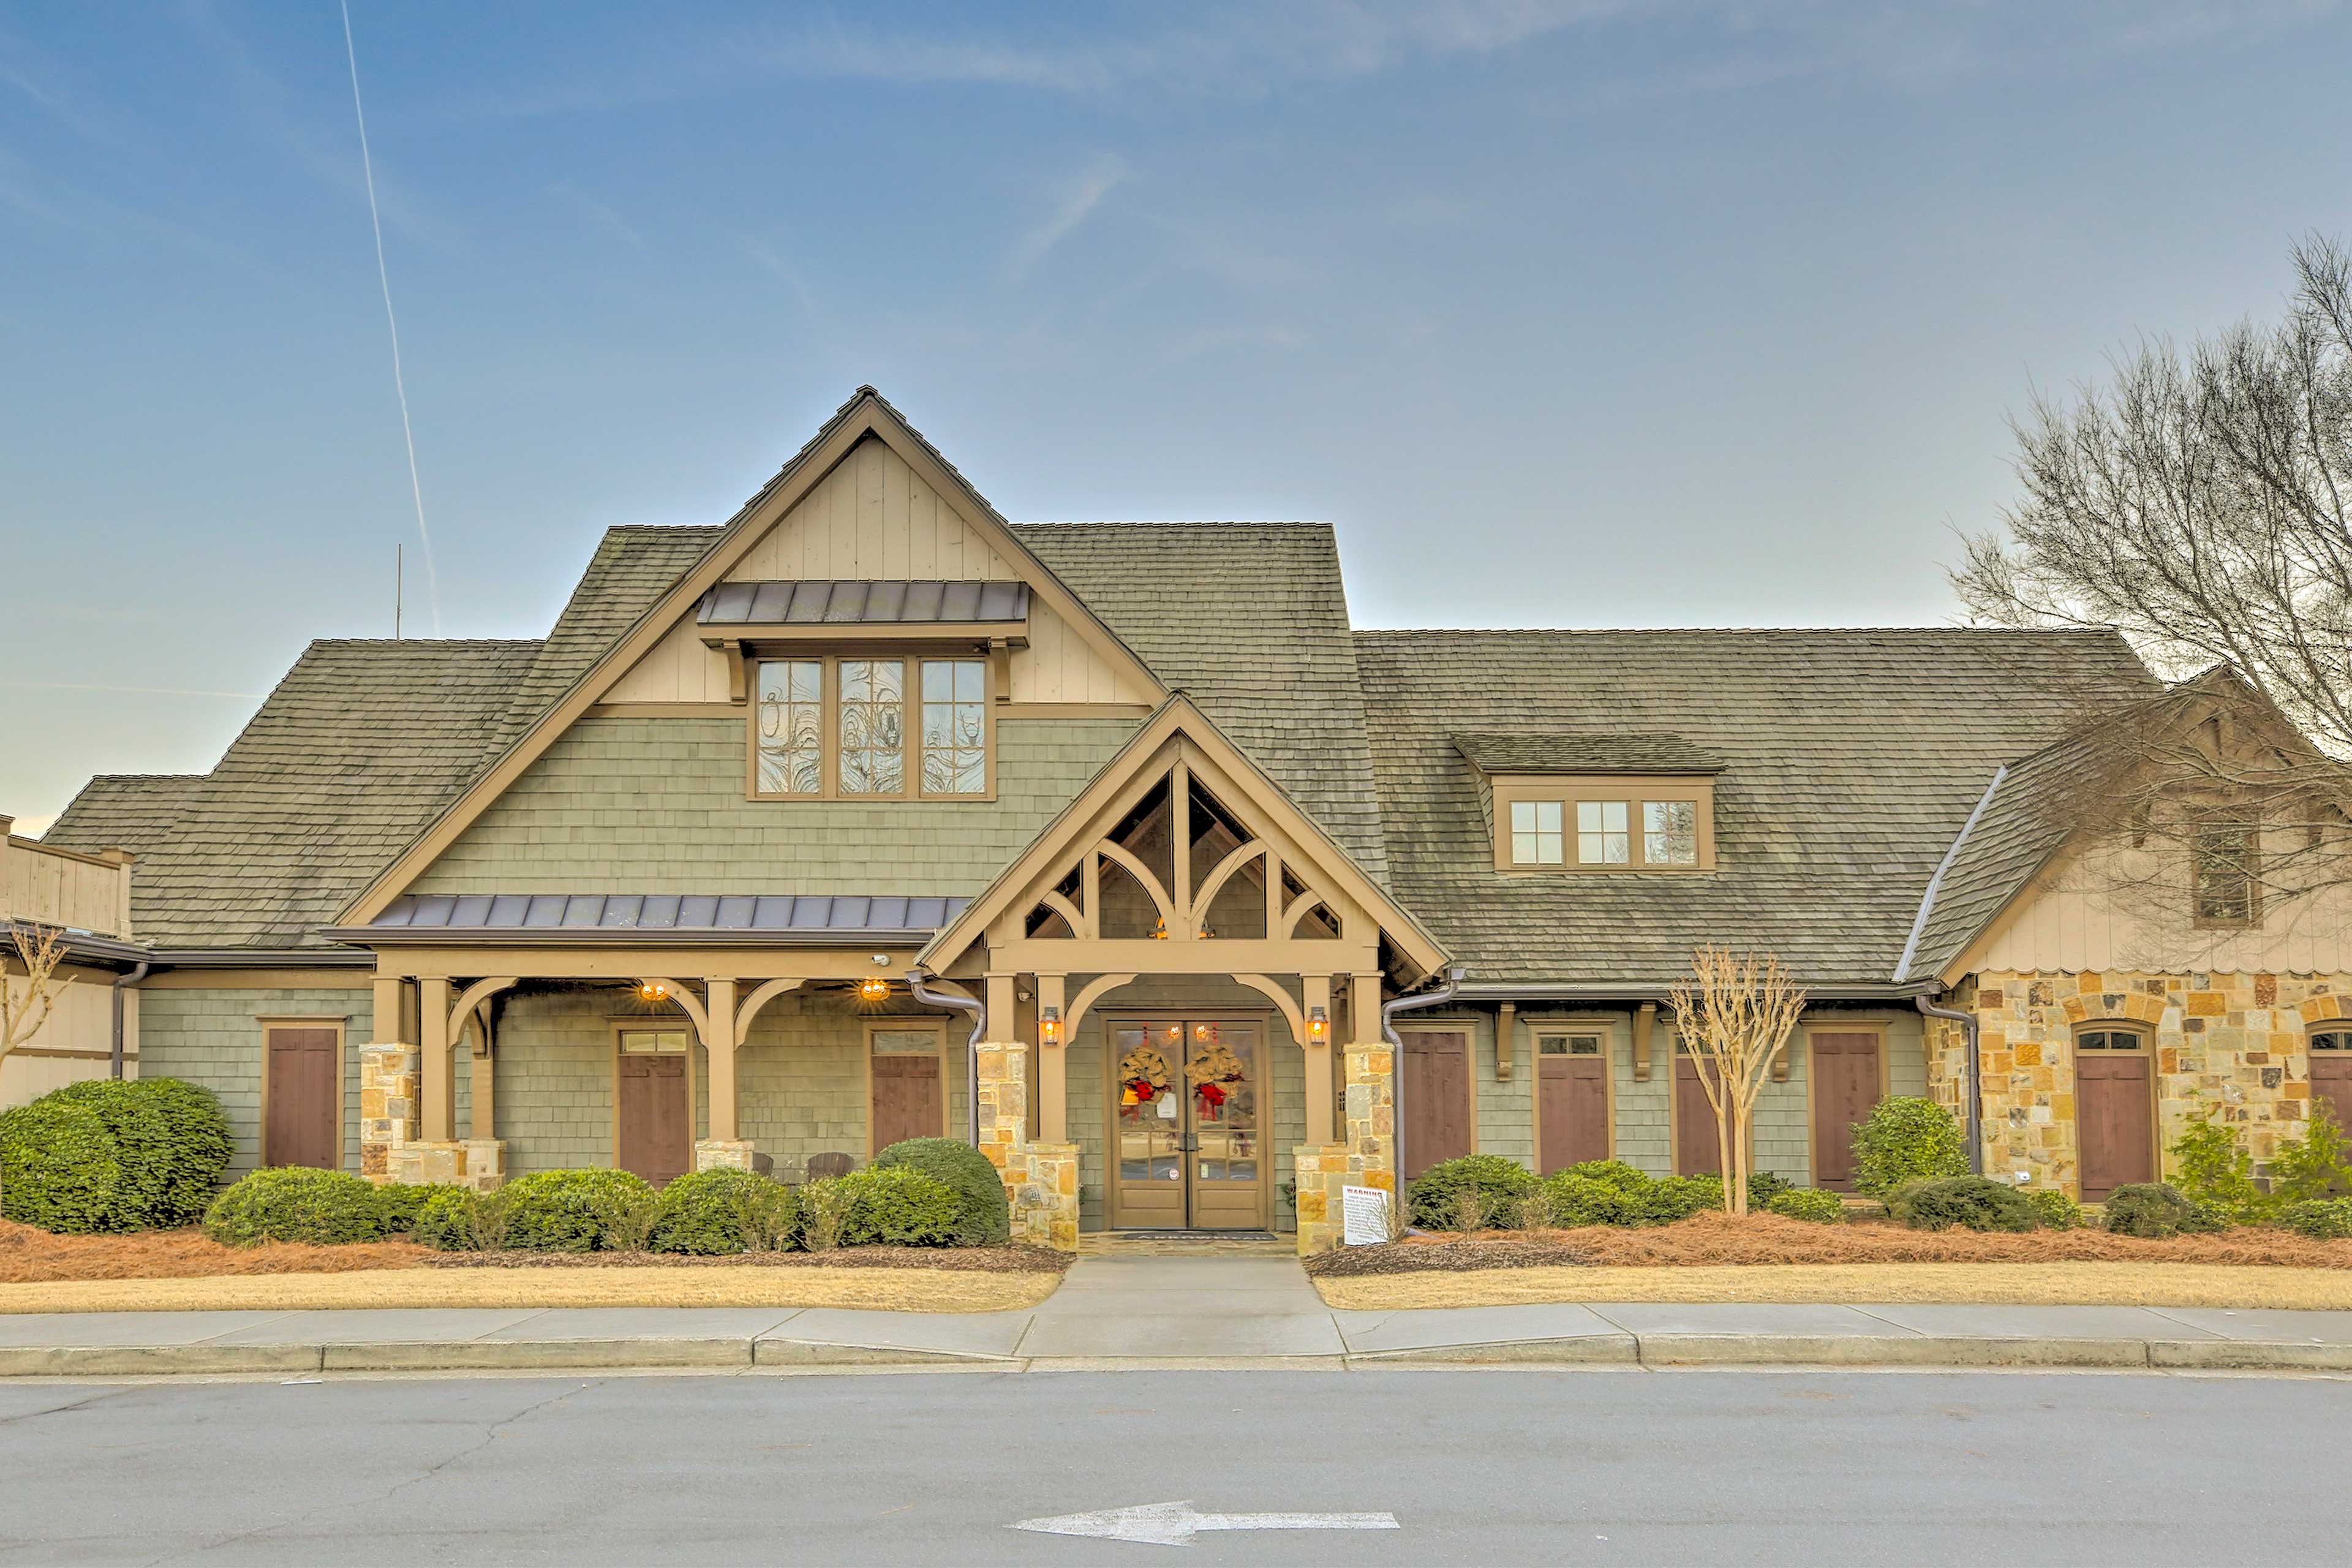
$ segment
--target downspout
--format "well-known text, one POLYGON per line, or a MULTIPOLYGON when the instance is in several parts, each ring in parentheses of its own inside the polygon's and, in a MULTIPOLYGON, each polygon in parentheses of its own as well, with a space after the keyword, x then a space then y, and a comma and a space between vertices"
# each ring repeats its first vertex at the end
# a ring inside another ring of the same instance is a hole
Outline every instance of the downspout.
POLYGON ((1413 996, 1402 996, 1381 1005, 1381 1037, 1391 1051, 1391 1105, 1392 1140, 1400 1215, 1403 1215, 1404 1121, 1402 1086, 1402 1043, 1393 1023, 1396 1014, 1442 1005, 1452 999, 1467 973, 1465 968, 1449 968, 1444 984, 1434 991, 1413 996))
POLYGON ((928 977, 922 970, 910 970, 906 976, 911 994, 917 1001, 937 1007, 948 1007, 970 1013, 975 1020, 967 1042, 968 1100, 971 1142, 976 1149, 981 1144, 977 1047, 986 1029, 988 1021, 985 1002, 976 998, 929 989, 928 977))
POLYGON ((1956 1022, 1962 1026, 1964 1037, 1964 1076, 1966 1089, 1966 1121, 1969 1167, 1971 1173, 1982 1175, 1980 1066, 1979 1049, 1979 1021, 1976 1015, 1931 1004, 1924 993, 1914 997, 1918 1012, 1928 1017, 1956 1022))
POLYGON ((142 959, 130 971, 121 975, 112 983, 111 996, 110 1077, 118 1081, 125 1078, 126 1067, 126 991, 141 983, 151 972, 151 963, 142 959))

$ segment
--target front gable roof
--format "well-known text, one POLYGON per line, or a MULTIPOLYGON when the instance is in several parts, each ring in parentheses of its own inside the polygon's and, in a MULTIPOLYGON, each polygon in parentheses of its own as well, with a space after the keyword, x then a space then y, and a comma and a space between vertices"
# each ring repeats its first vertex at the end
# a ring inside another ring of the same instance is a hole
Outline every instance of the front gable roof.
POLYGON ((995 509, 873 387, 861 387, 818 432, 717 534, 698 557, 636 618, 591 658, 584 648, 602 626, 583 626, 566 661, 532 671, 528 693, 519 692, 507 745, 467 787, 341 911, 341 924, 361 925, 373 921, 591 706, 612 679, 627 670, 678 623, 697 616, 700 605, 811 490, 866 439, 880 440, 1006 559, 1034 595, 1116 660, 1121 676, 1158 698, 1168 690, 1149 667, 1030 550, 995 509))

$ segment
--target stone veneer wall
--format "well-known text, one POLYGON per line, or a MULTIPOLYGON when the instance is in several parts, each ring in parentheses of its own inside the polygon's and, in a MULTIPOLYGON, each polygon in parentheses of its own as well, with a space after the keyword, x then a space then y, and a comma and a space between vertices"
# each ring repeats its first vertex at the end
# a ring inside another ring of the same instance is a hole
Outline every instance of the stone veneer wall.
MULTIPOLYGON (((1980 1029, 1986 1173, 2000 1177, 2026 1172, 2033 1184, 2080 1192, 2073 1040, 2076 1026, 2101 1021, 2133 1022, 2150 1027, 2155 1049, 2159 1144, 2168 1148, 2190 1121, 2212 1108, 2237 1127, 2258 1163, 2270 1158, 2281 1140, 2303 1135, 2311 1098, 2306 1036, 2313 1024, 2352 1015, 2352 976, 2206 973, 1990 973, 1975 976, 1956 1005, 1976 1013, 1980 1029)), ((1937 1097, 1958 1110, 1958 1050, 1948 1037, 1938 1054, 1937 1097)))
POLYGON ((369 1042, 373 1023, 373 992, 364 984, 349 990, 154 987, 141 992, 139 1071, 142 1077, 179 1079, 210 1089, 218 1097, 232 1131, 234 1148, 226 1179, 234 1180, 257 1167, 260 1156, 263 1044, 261 1017, 340 1018, 344 1021, 343 1169, 360 1170, 361 1078, 360 1051, 369 1042))

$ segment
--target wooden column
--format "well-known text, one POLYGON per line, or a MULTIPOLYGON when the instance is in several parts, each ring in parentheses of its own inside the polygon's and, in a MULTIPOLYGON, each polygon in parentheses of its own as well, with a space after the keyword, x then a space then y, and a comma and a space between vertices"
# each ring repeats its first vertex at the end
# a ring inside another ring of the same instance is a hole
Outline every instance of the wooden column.
POLYGON ((737 1072, 737 984, 732 978, 709 978, 706 983, 704 1042, 708 1058, 709 1134, 710 1141, 730 1142, 739 1138, 740 1114, 737 1072))
POLYGON ((370 1037, 371 1042, 416 1044, 415 1033, 406 1027, 411 1019, 410 982, 404 977, 379 973, 372 982, 373 1006, 370 1037))
POLYGON ((421 1140, 427 1142, 452 1142, 456 1140, 454 1055, 449 1036, 450 982, 445 977, 429 977, 418 981, 420 1013, 421 1140))
POLYGON ((1036 1055, 1038 1068, 1035 1091, 1039 1099, 1039 1142, 1054 1144, 1066 1142, 1067 1122, 1066 1052, 1067 1038, 1066 977, 1060 974, 1037 974, 1036 994, 1040 1024, 1036 1055), (1058 1038, 1048 1043, 1043 1037, 1042 1022, 1048 1007, 1063 1019, 1058 1038))
MULTIPOLYGON (((1517 1003, 1506 1000, 1498 1005, 1496 1031, 1496 1076, 1497 1079, 1509 1079, 1513 1074, 1515 1047, 1517 1034, 1517 1003)), ((1533 1070, 1540 1072, 1539 1063, 1533 1070)))
POLYGON ((469 1119, 469 1138, 475 1142, 496 1140, 495 1086, 493 1043, 488 1018, 488 1005, 486 1001, 469 1019, 468 1033, 471 1037, 469 1119))
POLYGON ((1323 1039, 1305 1038, 1301 1042, 1304 1048, 1305 1142, 1313 1146, 1332 1142, 1335 1099, 1332 1070, 1332 1041, 1337 1025, 1331 1018, 1331 976, 1322 974, 1302 974, 1303 1002, 1311 1034, 1313 1016, 1319 1006, 1327 1018, 1323 1039))

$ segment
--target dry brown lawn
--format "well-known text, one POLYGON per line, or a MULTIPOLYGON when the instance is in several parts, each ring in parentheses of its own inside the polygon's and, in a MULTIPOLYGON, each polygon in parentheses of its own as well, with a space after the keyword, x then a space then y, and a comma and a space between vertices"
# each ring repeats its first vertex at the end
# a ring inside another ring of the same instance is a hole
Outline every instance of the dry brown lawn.
POLYGON ((1326 1303, 1336 1308, 1384 1310, 1561 1302, 1752 1302, 2192 1306, 2242 1309, 2352 1309, 2352 1274, 2342 1269, 2160 1262, 2045 1262, 2042 1263, 1930 1263, 1654 1267, 1538 1267, 1318 1278, 1315 1282, 1326 1303))

